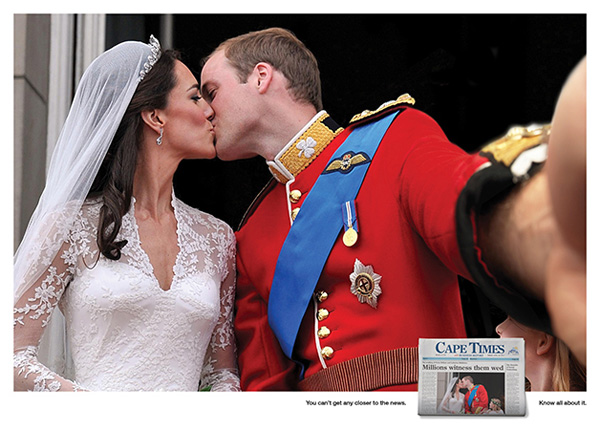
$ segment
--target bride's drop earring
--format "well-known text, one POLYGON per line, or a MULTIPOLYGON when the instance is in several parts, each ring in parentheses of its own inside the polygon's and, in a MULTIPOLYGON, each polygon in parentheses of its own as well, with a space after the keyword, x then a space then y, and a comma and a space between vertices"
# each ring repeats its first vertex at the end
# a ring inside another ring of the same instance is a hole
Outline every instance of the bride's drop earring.
POLYGON ((164 129, 162 128, 161 128, 159 137, 157 138, 156 143, 157 145, 161 145, 162 143, 163 133, 164 129))

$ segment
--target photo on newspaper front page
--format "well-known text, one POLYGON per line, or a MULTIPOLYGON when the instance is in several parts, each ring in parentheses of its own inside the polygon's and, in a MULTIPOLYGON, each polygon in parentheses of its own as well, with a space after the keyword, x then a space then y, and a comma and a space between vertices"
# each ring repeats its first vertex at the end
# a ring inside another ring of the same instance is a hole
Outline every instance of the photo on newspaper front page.
POLYGON ((419 339, 419 364, 418 409, 419 415, 442 415, 521 416, 525 415, 525 354, 524 339, 419 339))

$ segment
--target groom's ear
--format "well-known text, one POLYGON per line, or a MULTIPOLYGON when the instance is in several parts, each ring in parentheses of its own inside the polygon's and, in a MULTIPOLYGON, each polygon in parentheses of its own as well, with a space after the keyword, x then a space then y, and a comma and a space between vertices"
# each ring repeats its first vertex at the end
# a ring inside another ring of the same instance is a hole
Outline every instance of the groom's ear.
POLYGON ((146 125, 147 125, 155 131, 160 134, 160 130, 164 127, 164 122, 160 111, 156 109, 152 110, 141 111, 141 115, 142 119, 146 125))
POLYGON ((270 86, 273 79, 274 73, 274 69, 272 65, 266 62, 260 62, 255 65, 253 70, 252 77, 253 77, 252 84, 255 85, 260 94, 264 94, 270 86))

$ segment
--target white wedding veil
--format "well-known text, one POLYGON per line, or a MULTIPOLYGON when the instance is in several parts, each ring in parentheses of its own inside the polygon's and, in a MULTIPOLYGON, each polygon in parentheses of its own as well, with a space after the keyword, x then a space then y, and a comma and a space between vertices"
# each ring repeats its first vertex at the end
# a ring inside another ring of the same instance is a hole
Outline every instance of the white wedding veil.
MULTIPOLYGON (((31 288, 35 288, 64 243, 72 227, 73 222, 89 192, 125 112, 139 83, 159 59, 161 53, 159 41, 151 35, 149 44, 132 41, 124 42, 108 50, 95 59, 86 70, 79 84, 68 115, 54 150, 46 179, 46 184, 23 238, 14 256, 14 304, 31 288)), ((37 295, 45 293, 36 290, 37 295)))
POLYGON ((447 413, 443 410, 443 406, 448 400, 453 393, 453 389, 456 383, 459 378, 457 377, 452 377, 447 385, 447 389, 441 401, 438 406, 437 411, 440 415, 441 414, 447 413))

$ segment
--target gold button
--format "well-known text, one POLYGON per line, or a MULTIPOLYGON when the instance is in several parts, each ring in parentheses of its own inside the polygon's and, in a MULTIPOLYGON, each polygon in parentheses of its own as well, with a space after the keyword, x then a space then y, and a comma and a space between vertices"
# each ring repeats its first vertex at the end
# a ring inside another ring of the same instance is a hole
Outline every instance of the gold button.
POLYGON ((300 199, 302 197, 302 193, 299 190, 295 189, 290 192, 289 198, 292 204, 293 203, 297 203, 300 199))
POLYGON ((334 353, 334 351, 332 347, 326 346, 321 350, 321 354, 323 358, 327 359, 331 359, 334 353))
POLYGON ((322 321, 329 317, 329 311, 326 309, 319 309, 317 313, 317 317, 319 321, 322 321))
POLYGON ((329 327, 323 326, 318 331, 318 337, 321 339, 327 338, 331 333, 330 329, 327 328, 329 327))
POLYGON ((296 220, 295 219, 297 216, 300 210, 300 208, 296 208, 292 210, 291 215, 292 220, 296 220))
POLYGON ((319 291, 315 293, 315 295, 318 301, 322 303, 323 302, 328 299, 328 293, 324 291, 319 291))

